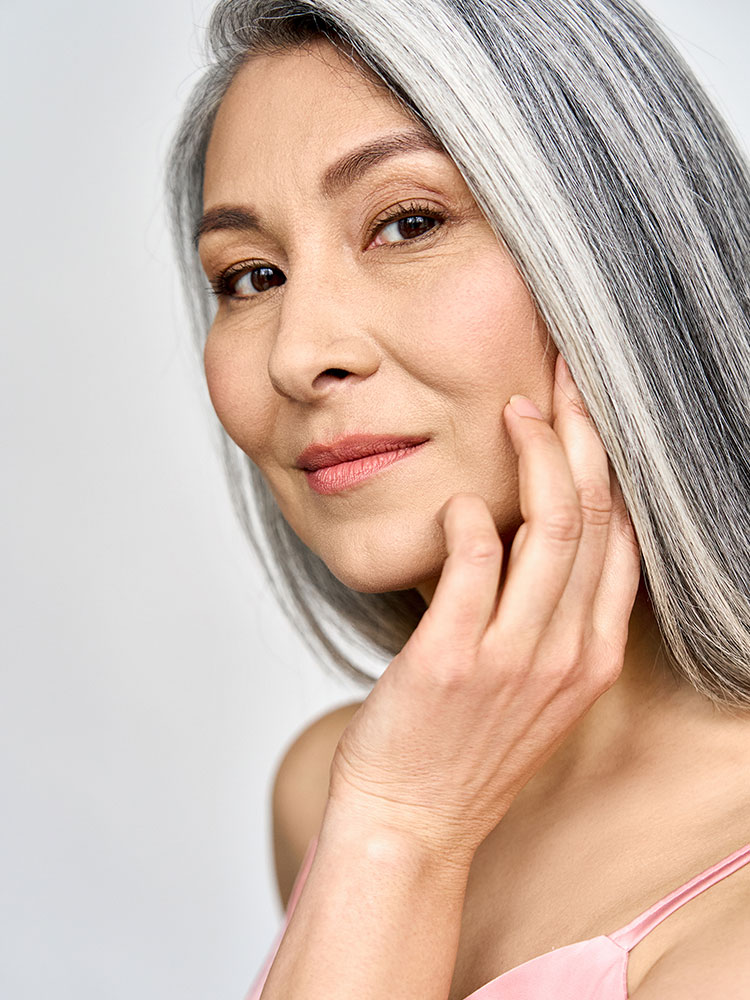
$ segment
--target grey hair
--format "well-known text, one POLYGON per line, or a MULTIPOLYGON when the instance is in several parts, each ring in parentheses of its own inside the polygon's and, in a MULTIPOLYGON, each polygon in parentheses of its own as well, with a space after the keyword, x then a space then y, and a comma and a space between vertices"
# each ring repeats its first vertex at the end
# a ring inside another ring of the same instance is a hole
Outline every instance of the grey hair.
MULTIPOLYGON (((168 187, 174 235, 201 348, 215 308, 200 267, 192 236, 202 211, 203 162, 216 110, 236 70, 255 53, 291 46, 320 35, 359 58, 440 141, 456 164, 495 233, 512 255, 552 338, 571 369, 619 481, 641 550, 643 579, 661 632, 664 659, 673 673, 730 713, 750 707, 750 474, 747 449, 750 407, 750 173, 744 154, 689 68, 653 19, 632 0, 223 0, 214 8, 208 31, 209 67, 194 90, 173 141, 168 167, 168 187)), ((416 590, 361 594, 342 584, 288 526, 255 464, 220 431, 233 502, 275 594, 304 641, 358 681, 374 681, 345 654, 335 632, 391 659, 403 646, 427 607, 416 590)))

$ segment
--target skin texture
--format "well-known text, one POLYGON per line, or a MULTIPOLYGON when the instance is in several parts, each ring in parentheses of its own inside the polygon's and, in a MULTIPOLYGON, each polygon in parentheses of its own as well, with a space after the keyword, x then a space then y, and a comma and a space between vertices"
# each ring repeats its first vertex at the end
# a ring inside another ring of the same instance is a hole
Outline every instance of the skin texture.
MULTIPOLYGON (((505 970, 555 947, 614 929, 674 887, 747 842, 748 722, 718 714, 707 701, 669 676, 659 658, 660 637, 644 588, 638 588, 638 555, 600 440, 511 260, 483 218, 453 162, 440 151, 411 152, 382 162, 332 199, 320 194, 319 181, 329 165, 359 144, 415 125, 398 103, 323 42, 254 58, 237 74, 220 108, 206 158, 204 209, 238 206, 259 216, 264 231, 206 233, 199 250, 209 280, 245 260, 287 281, 253 296, 249 272, 221 302, 204 353, 212 404, 228 433, 260 468, 289 524, 344 584, 367 593, 417 587, 430 605, 418 629, 346 727, 334 756, 331 812, 310 894, 310 926, 336 876, 324 858, 341 858, 353 814, 364 829, 388 826, 418 850, 465 859, 468 880, 449 1000, 458 1000, 505 970), (307 444, 361 431, 429 435, 426 448, 352 490, 321 497, 310 489, 294 458, 307 444), (400 202, 406 217, 441 212, 447 220, 421 239, 409 241, 396 222, 378 230, 377 221, 400 202), (537 403, 539 418, 513 415, 507 400, 520 393, 537 403)), ((657 928, 631 955, 628 987, 681 998, 705 966, 690 965, 697 944, 749 898, 746 870, 657 928)), ((302 983, 300 996, 351 996, 372 984, 342 978, 383 959, 382 950, 331 972, 331 984, 319 984, 292 940, 269 1000, 302 983)), ((434 961, 414 969, 411 995, 441 995, 440 962, 452 963, 450 927, 434 961)), ((741 960, 725 937, 714 953, 731 970, 741 960)), ((372 978, 391 997, 388 968, 372 978)))
POLYGON ((251 239, 226 232, 207 235, 200 245, 204 264, 211 275, 247 257, 267 262, 283 271, 288 283, 244 301, 224 302, 206 343, 205 366, 212 403, 229 434, 262 470, 283 513, 294 530, 346 585, 363 592, 383 592, 435 582, 445 557, 444 539, 433 515, 453 493, 475 491, 487 501, 499 532, 512 535, 521 522, 515 454, 501 415, 512 392, 528 394, 550 415, 555 350, 510 257, 497 241, 449 156, 433 151, 405 154, 382 163, 333 201, 318 194, 318 179, 327 165, 362 142, 414 125, 409 116, 350 68, 345 81, 317 55, 288 55, 296 72, 267 75, 280 56, 258 57, 237 75, 219 111, 207 159, 205 209, 228 203, 252 205, 268 224, 269 237, 251 239), (304 446, 358 431, 429 435, 429 446, 361 487, 328 497, 315 494, 293 462, 304 446), (407 241, 394 223, 368 241, 369 225, 399 203, 417 201, 449 215, 449 220, 418 241, 407 241), (321 92, 314 118, 300 95, 321 92), (330 369, 345 369, 345 379, 326 373, 330 369))

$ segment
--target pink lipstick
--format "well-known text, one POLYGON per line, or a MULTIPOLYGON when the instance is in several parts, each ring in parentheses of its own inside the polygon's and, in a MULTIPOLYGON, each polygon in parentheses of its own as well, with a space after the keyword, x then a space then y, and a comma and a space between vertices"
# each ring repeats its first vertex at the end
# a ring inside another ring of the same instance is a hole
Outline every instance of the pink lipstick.
POLYGON ((297 466, 303 470, 311 489, 320 494, 332 494, 349 488, 368 478, 398 461, 404 459, 419 450, 428 439, 421 437, 387 437, 375 435, 357 435, 339 439, 329 445, 312 445, 297 458, 297 466))

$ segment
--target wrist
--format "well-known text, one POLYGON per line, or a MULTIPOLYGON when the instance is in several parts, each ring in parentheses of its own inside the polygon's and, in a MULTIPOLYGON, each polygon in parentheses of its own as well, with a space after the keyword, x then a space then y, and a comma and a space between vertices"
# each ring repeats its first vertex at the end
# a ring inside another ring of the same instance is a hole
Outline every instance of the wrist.
POLYGON ((452 837, 442 830, 435 830, 431 824, 421 823, 396 811, 381 808, 349 798, 329 797, 324 815, 319 841, 334 842, 340 845, 356 845, 366 858, 385 867, 403 870, 425 871, 464 883, 467 879, 476 848, 463 843, 459 837, 452 837))

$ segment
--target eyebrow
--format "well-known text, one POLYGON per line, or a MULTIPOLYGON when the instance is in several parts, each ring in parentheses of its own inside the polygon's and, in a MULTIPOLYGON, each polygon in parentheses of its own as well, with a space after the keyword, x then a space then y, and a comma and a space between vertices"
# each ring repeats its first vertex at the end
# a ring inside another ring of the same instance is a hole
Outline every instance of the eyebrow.
MULTIPOLYGON (((366 172, 390 158, 400 154, 427 150, 445 153, 445 149, 438 139, 427 130, 412 129, 407 131, 380 137, 350 151, 326 169, 320 184, 320 192, 326 199, 332 199, 363 177, 366 172)), ((262 231, 263 227, 258 216, 242 206, 218 206, 203 215, 194 232, 193 243, 196 249, 202 236, 212 231, 231 230, 246 232, 262 231)))

